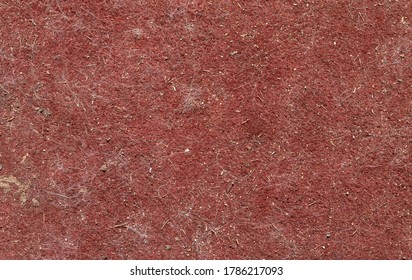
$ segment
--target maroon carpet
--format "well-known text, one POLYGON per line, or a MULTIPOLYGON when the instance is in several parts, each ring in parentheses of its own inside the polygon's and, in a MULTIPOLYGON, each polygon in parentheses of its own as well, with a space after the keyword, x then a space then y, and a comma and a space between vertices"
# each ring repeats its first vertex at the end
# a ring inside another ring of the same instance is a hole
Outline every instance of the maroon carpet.
POLYGON ((412 58, 412 4, 407 0, 357 1, 285 0, 223 1, 170 0, 155 1, 111 0, 107 1, 0 1, 0 259, 412 259, 412 58))

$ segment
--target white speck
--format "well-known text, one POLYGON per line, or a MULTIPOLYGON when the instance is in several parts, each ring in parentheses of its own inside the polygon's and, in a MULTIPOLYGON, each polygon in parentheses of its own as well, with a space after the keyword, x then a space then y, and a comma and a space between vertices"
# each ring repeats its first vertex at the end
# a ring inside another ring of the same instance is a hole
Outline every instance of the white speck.
POLYGON ((184 151, 184 153, 189 153, 190 151, 189 147, 188 149, 187 147, 184 151))
POLYGON ((138 39, 139 39, 143 36, 144 32, 142 29, 138 28, 135 28, 131 30, 132 34, 138 39))

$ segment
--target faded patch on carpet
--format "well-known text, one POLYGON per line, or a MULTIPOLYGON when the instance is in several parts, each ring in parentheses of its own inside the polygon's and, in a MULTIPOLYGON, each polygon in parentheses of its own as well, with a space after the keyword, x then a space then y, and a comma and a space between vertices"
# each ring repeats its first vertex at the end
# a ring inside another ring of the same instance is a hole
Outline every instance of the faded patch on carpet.
POLYGON ((27 199, 27 190, 29 189, 29 185, 24 183, 20 181, 15 177, 11 175, 7 176, 0 176, 0 189, 2 189, 4 193, 4 194, 8 194, 15 195, 19 198, 20 204, 23 205, 26 203, 27 199))

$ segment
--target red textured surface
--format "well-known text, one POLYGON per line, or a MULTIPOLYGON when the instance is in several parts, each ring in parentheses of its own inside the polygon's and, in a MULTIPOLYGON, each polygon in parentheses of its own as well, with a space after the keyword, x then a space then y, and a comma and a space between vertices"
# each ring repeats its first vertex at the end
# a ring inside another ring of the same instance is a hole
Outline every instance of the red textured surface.
POLYGON ((0 258, 8 259, 411 259, 412 233, 411 161, 412 121, 411 55, 412 6, 408 0, 356 1, 130 1, 64 1, 0 1, 0 258))

